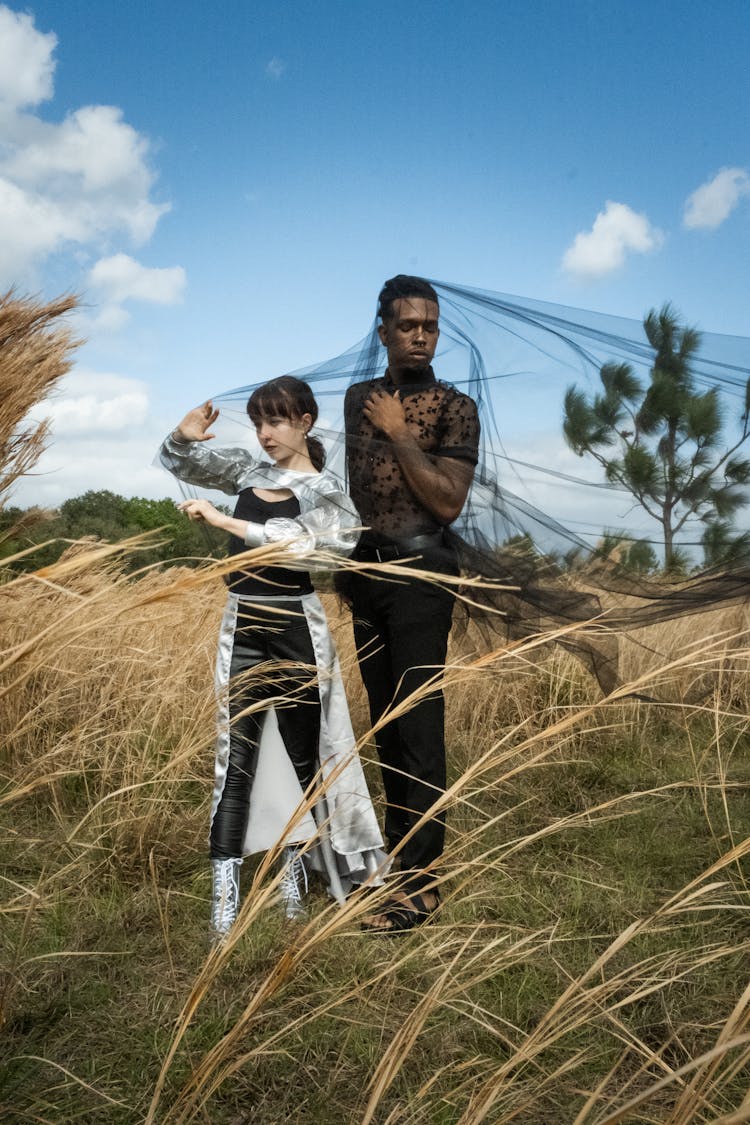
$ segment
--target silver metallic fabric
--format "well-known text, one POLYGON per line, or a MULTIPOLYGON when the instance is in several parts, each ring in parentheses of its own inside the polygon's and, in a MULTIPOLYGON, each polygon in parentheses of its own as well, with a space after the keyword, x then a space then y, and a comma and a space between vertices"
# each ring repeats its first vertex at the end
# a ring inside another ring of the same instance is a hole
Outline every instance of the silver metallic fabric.
MULTIPOLYGON (((311 844, 304 861, 326 875, 332 896, 342 902, 353 885, 367 880, 379 883, 389 864, 356 747, 338 661, 322 605, 314 593, 301 598, 315 656, 321 712, 318 764, 321 793, 312 812, 301 813, 302 791, 282 741, 273 706, 265 712, 255 779, 252 789, 242 855, 268 850, 278 845, 311 844)), ((234 495, 246 488, 289 489, 300 503, 300 515, 294 519, 272 518, 262 525, 263 539, 255 538, 260 525, 250 524, 251 543, 284 541, 291 554, 302 556, 315 548, 349 556, 357 541, 362 521, 338 479, 331 472, 309 473, 281 469, 256 459, 243 447, 213 449, 207 442, 178 442, 171 436, 164 441, 159 454, 162 465, 185 483, 234 495)), ((225 783, 229 752, 229 674, 239 604, 250 607, 255 600, 230 593, 220 629, 216 667, 216 686, 218 709, 215 776, 211 820, 219 804, 225 783)), ((268 596, 257 600, 282 606, 285 598, 268 596)))
MULTIPOLYGON (((305 857, 312 868, 325 873, 332 896, 341 902, 353 885, 369 880, 377 885, 388 867, 383 842, 357 751, 338 660, 322 605, 315 593, 301 599, 314 650, 321 704, 321 716, 318 758, 318 779, 322 790, 313 813, 298 810, 303 801, 301 788, 280 736, 273 706, 265 712, 256 774, 251 795, 242 855, 268 850, 278 845, 313 843, 305 857)), ((211 816, 212 820, 221 799, 229 756, 229 673, 238 606, 251 607, 254 601, 230 593, 220 629, 216 668, 218 715, 215 778, 211 816)), ((282 605, 284 598, 263 598, 262 603, 282 605)))
POLYGON ((270 463, 256 460, 246 448, 238 447, 212 449, 207 442, 178 442, 170 434, 160 447, 159 458, 163 466, 184 483, 235 495, 246 488, 289 489, 300 504, 300 515, 294 519, 272 518, 265 523, 262 542, 289 541, 292 553, 304 554, 316 548, 348 556, 356 544, 361 526, 360 518, 350 498, 334 475, 324 469, 319 473, 303 473, 295 470, 281 469, 270 463))
POLYGON ((265 541, 265 524, 248 521, 244 537, 244 542, 247 547, 252 548, 262 545, 265 541))

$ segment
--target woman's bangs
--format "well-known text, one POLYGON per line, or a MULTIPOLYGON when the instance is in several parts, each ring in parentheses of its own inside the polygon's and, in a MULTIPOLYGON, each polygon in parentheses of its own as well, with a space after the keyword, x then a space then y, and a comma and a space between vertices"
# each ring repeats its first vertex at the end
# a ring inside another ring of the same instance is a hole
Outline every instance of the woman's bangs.
POLYGON ((264 385, 255 390, 248 401, 247 412, 250 418, 254 423, 264 418, 280 417, 292 420, 298 416, 293 401, 288 393, 278 386, 264 385))

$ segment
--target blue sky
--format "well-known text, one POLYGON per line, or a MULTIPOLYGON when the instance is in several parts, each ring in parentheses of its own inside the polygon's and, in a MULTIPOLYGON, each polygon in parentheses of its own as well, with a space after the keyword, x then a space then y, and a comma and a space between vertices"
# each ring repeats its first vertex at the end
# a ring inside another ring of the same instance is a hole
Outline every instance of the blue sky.
POLYGON ((747 335, 750 248, 749 9, 746 3, 563 3, 300 3, 98 3, 67 1, 0 6, 0 284, 51 296, 70 288, 85 295, 80 328, 89 337, 62 398, 52 406, 56 441, 42 464, 43 475, 20 486, 17 501, 53 504, 90 486, 157 496, 170 493, 170 482, 149 465, 159 435, 206 394, 316 361, 341 350, 367 332, 381 280, 400 271, 635 317, 670 298, 687 319, 707 329, 747 335))

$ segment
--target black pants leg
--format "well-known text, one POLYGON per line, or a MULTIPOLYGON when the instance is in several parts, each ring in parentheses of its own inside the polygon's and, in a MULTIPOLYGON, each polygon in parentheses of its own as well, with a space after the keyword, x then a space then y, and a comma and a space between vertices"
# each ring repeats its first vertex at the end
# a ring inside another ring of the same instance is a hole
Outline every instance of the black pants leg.
MULTIPOLYGON (((368 594, 370 589, 365 586, 354 604, 354 636, 361 673, 368 697, 371 725, 375 725, 393 701, 397 685, 394 681, 387 626, 368 594)), ((389 851, 393 851, 408 831, 408 797, 406 779, 403 774, 403 752, 398 724, 392 721, 376 734, 376 745, 380 762, 386 799, 384 833, 389 851)))
POLYGON ((251 791, 256 772, 264 710, 262 704, 274 702, 281 737, 303 791, 310 785, 316 771, 320 717, 320 705, 313 648, 306 620, 298 602, 284 615, 264 611, 262 606, 244 609, 235 630, 230 671, 230 737, 228 765, 223 791, 211 825, 210 852, 212 858, 240 858, 247 824, 251 791), (261 705, 248 715, 241 713, 251 705, 261 705))
MULTIPOLYGON (((352 587, 355 637, 362 675, 368 695, 372 722, 376 722, 391 703, 400 701, 427 682, 444 667, 454 599, 451 593, 433 584, 411 578, 401 583, 355 575, 352 587)), ((406 714, 386 725, 375 737, 383 774, 387 805, 385 829, 390 849, 397 846, 412 826, 445 789, 446 777, 444 730, 444 702, 441 690, 433 690, 406 714)), ((407 881, 414 891, 431 880, 423 872, 442 855, 446 822, 442 814, 432 818, 417 831, 401 850, 402 870, 415 872, 407 881)), ((426 556, 422 564, 427 569, 446 571, 445 559, 429 561, 426 556)))

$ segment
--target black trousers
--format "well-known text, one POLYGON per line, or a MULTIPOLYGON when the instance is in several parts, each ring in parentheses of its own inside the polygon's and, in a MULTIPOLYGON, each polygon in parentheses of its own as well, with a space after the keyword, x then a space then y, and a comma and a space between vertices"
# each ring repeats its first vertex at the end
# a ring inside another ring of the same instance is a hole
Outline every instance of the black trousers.
POLYGON ((320 703, 313 646, 301 601, 283 602, 283 612, 273 611, 259 603, 241 606, 235 631, 230 669, 230 740, 227 773, 222 794, 211 825, 210 852, 212 858, 240 858, 247 824, 251 791, 256 772, 264 711, 262 707, 249 714, 241 714, 248 706, 273 702, 282 739, 303 791, 309 786, 316 772, 320 718, 320 703))
MULTIPOLYGON (((397 581, 352 574, 350 580, 355 641, 363 680, 367 691, 372 724, 378 721, 389 706, 399 702, 441 670, 445 663, 454 599, 452 593, 434 584, 408 576, 408 569, 404 566, 404 579, 397 581)), ((402 716, 390 722, 376 734, 376 745, 381 764, 386 798, 385 833, 389 849, 395 849, 413 826, 446 788, 446 764, 444 730, 444 698, 441 690, 435 690, 402 716)), ((431 882, 444 847, 445 818, 442 813, 429 819, 406 843, 400 853, 405 887, 416 891, 431 882), (433 874, 424 874, 429 866, 433 874)), ((457 574, 454 556, 442 549, 426 551, 414 565, 435 572, 457 574)))

